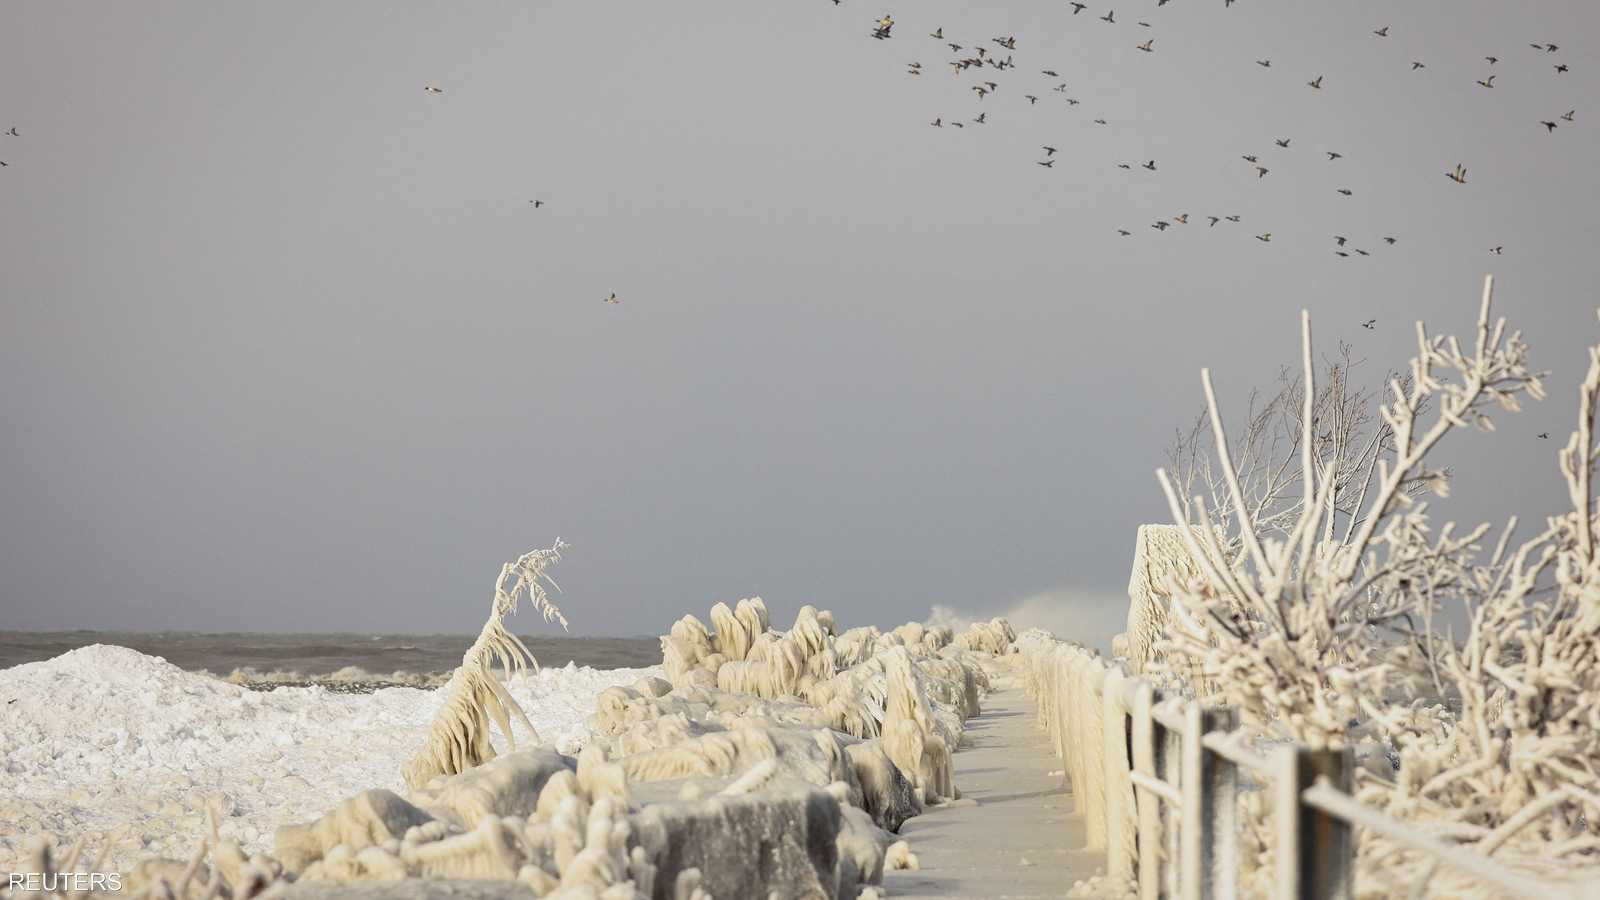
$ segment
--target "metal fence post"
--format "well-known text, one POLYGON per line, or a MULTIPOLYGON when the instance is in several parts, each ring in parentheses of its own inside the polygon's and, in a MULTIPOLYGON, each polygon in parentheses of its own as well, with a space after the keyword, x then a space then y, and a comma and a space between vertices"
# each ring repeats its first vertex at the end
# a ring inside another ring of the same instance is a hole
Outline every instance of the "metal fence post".
MULTIPOLYGON (((1137 795, 1138 819, 1138 874, 1141 900, 1159 900, 1162 883, 1160 849, 1162 838, 1161 800, 1148 790, 1138 790, 1137 795)), ((1136 684, 1132 722, 1133 768, 1152 777, 1159 777, 1160 771, 1157 761, 1156 725, 1152 715, 1155 691, 1148 682, 1141 680, 1136 684)))
MULTIPOLYGON (((1170 803, 1163 803, 1162 815, 1161 885, 1164 897, 1175 898, 1179 896, 1179 858, 1181 839, 1181 811, 1170 803)), ((1157 777, 1183 792, 1188 789, 1182 778, 1182 733, 1168 728, 1157 719, 1154 727, 1157 777)), ((1158 705, 1176 695, 1169 691, 1158 691, 1156 698, 1158 705)))
POLYGON ((1277 876, 1279 900, 1293 898, 1311 900, 1351 900, 1354 896, 1353 874, 1354 836, 1352 824, 1304 803, 1301 794, 1322 777, 1338 790, 1347 793, 1352 790, 1354 761, 1352 749, 1314 750, 1293 746, 1279 749, 1275 789, 1278 842, 1277 876))
POLYGON ((1238 773, 1235 763, 1205 749, 1203 737, 1210 732, 1231 732, 1236 725, 1237 713, 1225 707, 1202 708, 1198 702, 1192 702, 1185 708, 1185 729, 1183 738, 1182 797, 1183 835, 1180 864, 1180 883, 1186 900, 1220 897, 1233 898, 1235 893, 1237 857, 1235 823, 1238 773))

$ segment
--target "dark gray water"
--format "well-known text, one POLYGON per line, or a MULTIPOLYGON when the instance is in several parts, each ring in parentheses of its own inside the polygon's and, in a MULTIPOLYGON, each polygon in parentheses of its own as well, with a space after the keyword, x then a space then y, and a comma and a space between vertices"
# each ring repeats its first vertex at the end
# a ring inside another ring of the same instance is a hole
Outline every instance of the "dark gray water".
MULTIPOLYGON (((55 632, 0 631, 0 668, 49 659, 77 648, 94 644, 114 644, 162 658, 184 669, 227 675, 237 669, 252 669, 261 673, 299 674, 311 681, 352 665, 379 676, 403 671, 419 675, 450 673, 476 635, 274 634, 250 633, 130 633, 87 631, 55 632)), ((522 639, 542 667, 560 667, 571 661, 581 666, 604 668, 644 667, 661 663, 659 643, 655 638, 536 637, 524 635, 522 639)))

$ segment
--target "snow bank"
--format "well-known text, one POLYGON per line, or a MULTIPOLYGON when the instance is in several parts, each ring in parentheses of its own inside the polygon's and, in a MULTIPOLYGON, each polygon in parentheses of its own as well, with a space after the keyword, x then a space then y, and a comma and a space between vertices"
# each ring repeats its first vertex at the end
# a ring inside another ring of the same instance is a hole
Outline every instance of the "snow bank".
MULTIPOLYGON (((220 807, 223 836, 236 838, 247 852, 270 849, 273 828, 281 822, 314 819, 339 800, 375 786, 402 792, 401 766, 424 740, 442 697, 438 692, 389 687, 370 694, 338 694, 316 686, 259 692, 179 669, 162 659, 117 646, 93 644, 46 661, 0 670, 0 868, 10 869, 25 857, 27 839, 42 832, 73 835, 130 828, 113 850, 111 864, 124 865, 151 854, 186 857, 204 833, 207 804, 220 807)), ((659 673, 659 668, 602 670, 570 665, 515 678, 508 686, 546 742, 569 754, 579 749, 586 733, 583 723, 601 690, 659 673)))

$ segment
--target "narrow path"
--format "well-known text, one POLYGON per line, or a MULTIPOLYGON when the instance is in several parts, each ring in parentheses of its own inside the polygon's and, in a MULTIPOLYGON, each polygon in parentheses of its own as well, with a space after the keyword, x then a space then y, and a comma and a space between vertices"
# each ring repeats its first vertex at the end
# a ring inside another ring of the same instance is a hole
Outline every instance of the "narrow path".
POLYGON ((913 900, 1062 898, 1073 883, 1104 871, 1104 854, 1084 851, 1085 835, 1083 819, 1073 814, 1074 801, 1044 733, 1038 728, 1033 704, 1019 685, 996 690, 985 699, 983 712, 967 722, 964 746, 954 755, 955 779, 964 799, 908 820, 900 831, 920 860, 920 870, 886 873, 884 886, 891 900, 913 900))

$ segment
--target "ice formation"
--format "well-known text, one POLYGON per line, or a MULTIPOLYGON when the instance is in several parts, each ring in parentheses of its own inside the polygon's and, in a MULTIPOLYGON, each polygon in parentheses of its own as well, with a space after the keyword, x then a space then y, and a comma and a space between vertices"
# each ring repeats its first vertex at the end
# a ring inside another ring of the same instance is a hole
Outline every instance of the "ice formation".
MULTIPOLYGON (((0 684, 30 698, 19 712, 37 733, 45 727, 44 698, 60 704, 68 680, 123 714, 91 764, 79 734, 57 733, 50 751, 31 757, 8 753, 7 787, 53 780, 128 785, 111 767, 145 767, 144 788, 157 796, 179 796, 155 775, 174 758, 185 760, 190 798, 172 810, 168 834, 132 850, 160 854, 133 864, 120 849, 132 896, 198 897, 222 882, 237 896, 275 896, 292 884, 382 884, 398 879, 489 879, 538 897, 697 900, 736 897, 872 897, 886 869, 917 867, 916 855, 894 832, 925 805, 957 796, 950 757, 989 683, 980 659, 1008 651, 1015 634, 1002 619, 957 634, 941 626, 837 631, 831 615, 806 606, 787 631, 773 630, 765 604, 753 599, 712 609, 714 630, 687 616, 662 638, 663 668, 602 673, 572 668, 519 676, 500 684, 545 741, 407 784, 399 762, 428 740, 446 693, 396 688, 362 696, 298 687, 257 694, 120 648, 97 647, 0 674, 0 684), (277 826, 270 851, 263 852, 261 818, 277 826), (208 802, 221 826, 206 822, 208 802)), ((93 823, 59 811, 70 798, 30 807, 30 830, 78 833, 113 824, 115 804, 93 823)))

